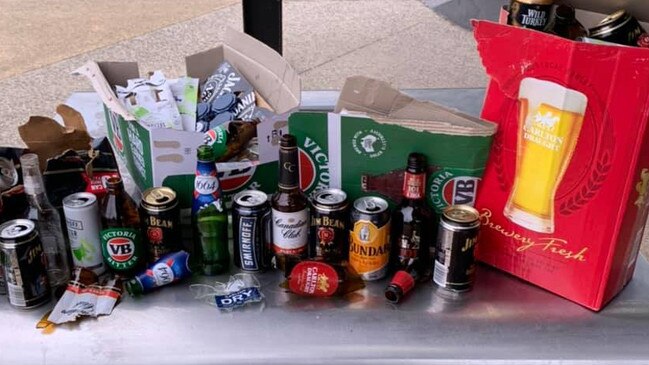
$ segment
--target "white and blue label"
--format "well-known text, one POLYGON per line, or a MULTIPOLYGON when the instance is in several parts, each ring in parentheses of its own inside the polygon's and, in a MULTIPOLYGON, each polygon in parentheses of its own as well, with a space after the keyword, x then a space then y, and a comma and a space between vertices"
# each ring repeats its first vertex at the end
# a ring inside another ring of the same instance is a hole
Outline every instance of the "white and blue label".
POLYGON ((231 309, 240 307, 248 303, 260 302, 262 300, 262 296, 257 287, 247 287, 235 292, 224 295, 215 295, 215 300, 216 306, 220 309, 231 309))
POLYGON ((239 250, 241 266, 241 270, 252 271, 257 271, 260 269, 256 249, 256 245, 260 238, 261 237, 257 237, 257 217, 240 217, 239 224, 239 250))

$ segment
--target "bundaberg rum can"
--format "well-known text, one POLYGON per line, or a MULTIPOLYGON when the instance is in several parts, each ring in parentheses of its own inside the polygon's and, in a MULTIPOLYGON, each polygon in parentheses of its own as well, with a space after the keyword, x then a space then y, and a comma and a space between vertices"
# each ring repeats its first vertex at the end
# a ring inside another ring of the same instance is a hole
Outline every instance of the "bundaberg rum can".
POLYGON ((354 202, 350 217, 349 260, 351 266, 365 281, 381 280, 387 273, 390 249, 390 214, 387 201, 378 197, 361 197, 354 202))

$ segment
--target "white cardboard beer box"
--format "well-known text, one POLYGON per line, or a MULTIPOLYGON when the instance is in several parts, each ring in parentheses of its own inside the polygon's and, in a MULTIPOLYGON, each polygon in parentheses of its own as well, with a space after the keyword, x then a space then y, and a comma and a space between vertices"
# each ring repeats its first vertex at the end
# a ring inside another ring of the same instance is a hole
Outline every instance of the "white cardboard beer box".
MULTIPOLYGON (((128 79, 140 77, 137 62, 94 62, 90 61, 75 71, 89 78, 104 104, 107 134, 115 151, 123 160, 138 187, 142 190, 155 186, 169 186, 178 192, 181 206, 186 207, 190 206, 196 163, 196 148, 205 141, 203 133, 163 129, 150 129, 139 123, 135 119, 118 100, 114 91, 114 85, 126 85, 128 79)), ((187 76, 199 78, 201 85, 223 61, 227 61, 238 70, 273 109, 278 114, 286 113, 298 107, 300 103, 301 84, 297 72, 277 53, 266 45, 247 35, 228 28, 225 34, 225 42, 215 48, 185 57, 187 76)), ((219 164, 221 182, 225 193, 230 195, 250 186, 270 193, 275 189, 278 152, 278 136, 287 132, 287 122, 262 121, 257 127, 259 150, 259 161, 219 164)))

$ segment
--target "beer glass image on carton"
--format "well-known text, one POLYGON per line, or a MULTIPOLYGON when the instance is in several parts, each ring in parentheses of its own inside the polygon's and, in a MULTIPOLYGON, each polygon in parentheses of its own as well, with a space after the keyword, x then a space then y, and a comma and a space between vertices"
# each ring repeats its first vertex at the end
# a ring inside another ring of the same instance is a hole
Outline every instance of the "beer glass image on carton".
POLYGON ((564 87, 558 84, 533 78, 526 78, 521 81, 519 96, 519 120, 517 140, 516 171, 513 188, 504 210, 504 215, 514 223, 528 229, 542 233, 554 233, 554 202, 555 194, 573 154, 582 126, 588 99, 584 94, 564 87))

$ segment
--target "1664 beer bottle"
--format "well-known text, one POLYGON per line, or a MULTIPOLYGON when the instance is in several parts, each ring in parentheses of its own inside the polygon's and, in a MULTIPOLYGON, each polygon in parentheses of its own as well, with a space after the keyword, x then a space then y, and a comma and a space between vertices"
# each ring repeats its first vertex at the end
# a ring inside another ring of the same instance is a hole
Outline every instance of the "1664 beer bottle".
POLYGON ((287 258, 292 257, 306 258, 309 226, 309 219, 308 200, 299 187, 298 152, 296 139, 294 135, 286 134, 280 138, 278 191, 272 196, 272 232, 273 248, 276 258, 276 265, 280 270, 285 270, 287 258))
POLYGON ((228 233, 228 219, 222 199, 222 193, 216 167, 213 149, 207 145, 201 145, 197 151, 197 165, 194 186, 192 213, 192 221, 194 232, 194 255, 196 262, 204 275, 214 275, 226 272, 229 268, 228 233))
POLYGON ((121 177, 111 177, 106 182, 107 194, 101 201, 101 217, 103 229, 100 234, 102 253, 108 268, 114 272, 126 276, 131 276, 139 271, 144 262, 145 251, 142 244, 139 215, 136 204, 125 191, 121 177))

